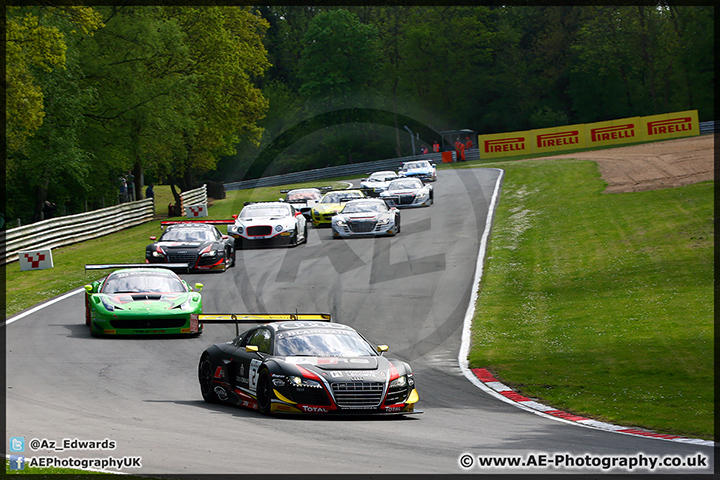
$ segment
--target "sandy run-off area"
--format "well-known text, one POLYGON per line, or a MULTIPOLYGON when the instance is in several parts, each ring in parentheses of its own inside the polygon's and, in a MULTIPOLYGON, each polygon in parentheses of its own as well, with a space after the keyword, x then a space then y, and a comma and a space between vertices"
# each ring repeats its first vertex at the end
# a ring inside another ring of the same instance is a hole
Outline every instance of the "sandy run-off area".
POLYGON ((598 163, 603 179, 608 182, 606 193, 634 192, 682 186, 707 181, 714 180, 714 134, 713 134, 608 149, 567 154, 543 158, 568 158, 592 160, 598 163))

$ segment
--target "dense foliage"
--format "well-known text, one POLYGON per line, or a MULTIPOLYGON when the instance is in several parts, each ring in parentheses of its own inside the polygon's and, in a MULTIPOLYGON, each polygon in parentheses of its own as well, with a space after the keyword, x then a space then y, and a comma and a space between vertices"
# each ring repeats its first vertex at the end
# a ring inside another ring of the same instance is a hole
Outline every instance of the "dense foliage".
POLYGON ((414 144, 432 143, 427 132, 469 128, 482 134, 697 109, 701 120, 714 120, 714 6, 400 6, 327 7, 309 6, 213 7, 142 6, 52 7, 8 7, 6 30, 7 200, 5 216, 12 226, 15 218, 37 221, 46 198, 58 203, 61 212, 72 213, 118 202, 117 178, 132 171, 137 193, 149 182, 167 182, 187 190, 201 180, 233 181, 265 175, 412 154, 407 118, 426 126, 414 144))

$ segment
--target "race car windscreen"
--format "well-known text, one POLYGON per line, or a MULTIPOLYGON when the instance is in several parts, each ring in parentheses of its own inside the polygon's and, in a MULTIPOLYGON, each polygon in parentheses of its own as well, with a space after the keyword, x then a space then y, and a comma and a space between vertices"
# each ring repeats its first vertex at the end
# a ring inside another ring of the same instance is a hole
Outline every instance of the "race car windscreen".
POLYGON ((392 180, 396 178, 397 178, 397 176, 393 174, 372 174, 369 178, 370 181, 384 182, 392 180))
POLYGON ((340 192, 327 194, 322 199, 321 203, 328 204, 341 203, 342 199, 353 198, 362 198, 361 194, 357 192, 340 192))
POLYGON ((102 292, 107 294, 126 293, 182 293, 186 291, 185 287, 178 277, 161 272, 141 272, 123 272, 112 274, 103 285, 102 292))
POLYGON ((384 202, 360 202, 358 203, 350 203, 346 205, 342 212, 343 214, 366 213, 374 213, 386 211, 389 209, 384 202))
POLYGON ((317 195, 311 191, 298 191, 296 192, 292 192, 288 193, 286 197, 286 201, 291 202, 296 202, 310 200, 317 200, 317 195))
POLYGON ((427 162, 410 162, 412 163, 407 163, 403 165, 403 171, 406 171, 412 169, 425 168, 429 168, 429 163, 427 162))
POLYGON ((214 237, 210 231, 203 229, 171 229, 173 230, 168 230, 161 236, 159 241, 164 242, 170 241, 181 242, 201 242, 214 240, 214 237))
POLYGON ((388 188, 389 191, 400 190, 417 189, 422 188, 423 185, 421 181, 416 179, 408 179, 406 180, 398 180, 391 182, 388 188))
POLYGON ((268 206, 246 207, 241 211, 240 218, 266 217, 270 217, 272 218, 290 216, 290 209, 286 206, 278 205, 276 206, 268 206))
POLYGON ((280 332, 276 333, 275 350, 275 355, 284 356, 304 356, 341 357, 376 356, 376 351, 360 335, 353 331, 315 330, 294 330, 296 331, 280 332))

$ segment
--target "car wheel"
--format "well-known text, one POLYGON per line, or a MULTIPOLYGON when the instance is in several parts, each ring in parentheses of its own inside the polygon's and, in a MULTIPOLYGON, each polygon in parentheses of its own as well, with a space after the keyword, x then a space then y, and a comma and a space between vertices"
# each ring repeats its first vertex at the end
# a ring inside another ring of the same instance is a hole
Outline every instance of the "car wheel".
POLYGON ((89 328, 91 325, 91 314, 89 302, 89 295, 86 294, 85 297, 86 317, 86 324, 89 328))
POLYGON ((308 239, 307 237, 308 233, 307 222, 304 227, 304 231, 302 244, 303 243, 307 243, 308 239))
POLYGON ((271 411, 272 388, 271 385, 269 372, 265 368, 259 375, 257 384, 256 397, 259 411, 264 414, 269 415, 271 411))
POLYGON ((212 364, 209 356, 205 355, 201 359, 198 370, 199 381, 202 395, 204 400, 208 403, 221 403, 213 388, 213 373, 212 364))
POLYGON ((230 267, 235 267, 236 265, 236 253, 234 249, 233 249, 231 253, 231 262, 230 267))

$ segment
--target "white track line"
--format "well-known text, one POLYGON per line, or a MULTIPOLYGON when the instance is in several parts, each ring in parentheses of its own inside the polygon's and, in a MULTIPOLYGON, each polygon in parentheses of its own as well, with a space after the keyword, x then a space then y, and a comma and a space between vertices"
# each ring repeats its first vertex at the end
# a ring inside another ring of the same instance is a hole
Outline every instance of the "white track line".
POLYGON ((76 294, 84 292, 84 288, 79 288, 48 301, 30 309, 20 313, 6 320, 4 323, 0 324, 0 328, 8 325, 27 316, 36 312, 42 309, 76 294))

